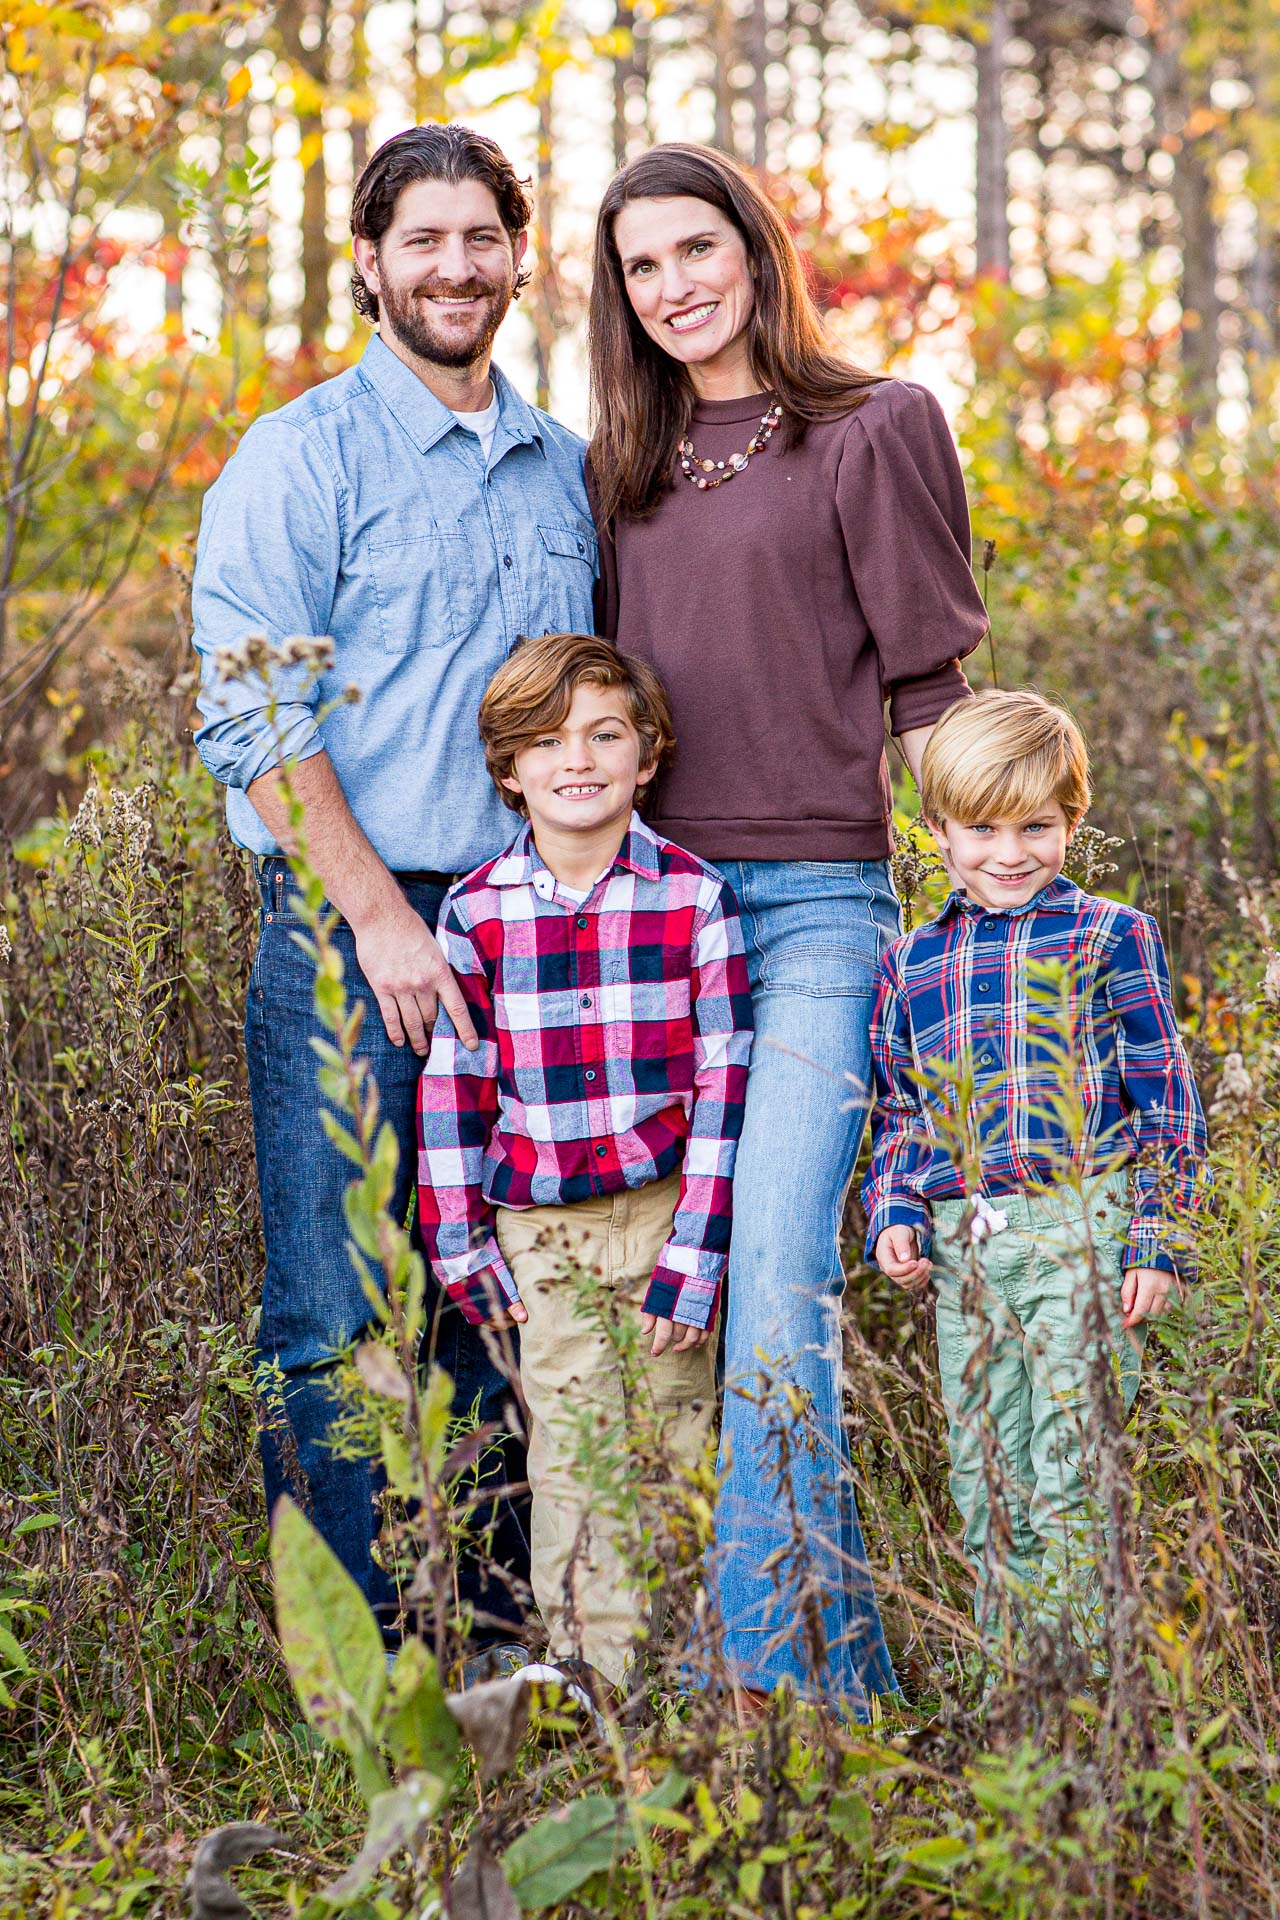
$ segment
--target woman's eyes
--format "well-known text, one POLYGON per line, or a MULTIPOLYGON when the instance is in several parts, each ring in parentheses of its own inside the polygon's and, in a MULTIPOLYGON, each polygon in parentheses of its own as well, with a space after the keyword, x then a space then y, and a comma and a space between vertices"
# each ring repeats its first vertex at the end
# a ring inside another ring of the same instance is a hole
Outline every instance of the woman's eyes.
MULTIPOLYGON (((646 259, 633 262, 628 270, 630 277, 641 277, 652 273, 657 267, 657 263, 651 260, 646 259)), ((714 248, 715 243, 710 240, 699 240, 690 244, 686 251, 690 257, 700 257, 714 248)))

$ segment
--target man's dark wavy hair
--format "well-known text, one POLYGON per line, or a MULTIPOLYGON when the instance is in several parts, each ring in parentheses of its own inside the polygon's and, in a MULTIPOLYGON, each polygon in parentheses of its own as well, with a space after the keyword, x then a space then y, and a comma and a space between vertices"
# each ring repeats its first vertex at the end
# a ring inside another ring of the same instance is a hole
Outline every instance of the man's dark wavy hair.
MULTIPOLYGON (((490 188, 503 225, 513 244, 529 225, 533 209, 527 181, 521 181, 503 151, 488 137, 460 124, 429 124, 408 129, 383 143, 368 161, 355 185, 351 216, 351 233, 378 245, 392 223, 398 198, 406 186, 421 180, 439 180, 454 185, 472 179, 490 188)), ((357 267, 352 271, 351 292, 356 311, 372 324, 379 320, 379 299, 367 286, 357 267)), ((517 272, 513 293, 518 296, 530 275, 517 272)))

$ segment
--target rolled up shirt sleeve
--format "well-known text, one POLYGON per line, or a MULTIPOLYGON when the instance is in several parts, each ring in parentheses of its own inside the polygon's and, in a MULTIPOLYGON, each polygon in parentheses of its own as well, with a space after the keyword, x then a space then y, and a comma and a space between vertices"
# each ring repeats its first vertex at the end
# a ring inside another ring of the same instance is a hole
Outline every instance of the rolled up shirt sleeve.
POLYGON ((977 647, 989 628, 987 615, 971 569, 970 523, 964 483, 954 443, 938 400, 924 388, 894 381, 891 389, 853 412, 837 476, 837 505, 853 582, 880 659, 882 684, 889 697, 890 726, 895 735, 932 724, 970 691, 959 661, 977 647))
POLYGON ((276 765, 307 758, 324 747, 317 715, 320 697, 314 674, 304 666, 274 668, 269 674, 221 678, 218 655, 254 634, 276 644, 295 635, 319 638, 328 635, 342 554, 343 492, 322 451, 294 424, 271 418, 254 423, 204 500, 192 592, 193 640, 200 659, 201 684, 197 702, 203 722, 195 736, 199 756, 215 778, 230 788, 243 789, 276 765))

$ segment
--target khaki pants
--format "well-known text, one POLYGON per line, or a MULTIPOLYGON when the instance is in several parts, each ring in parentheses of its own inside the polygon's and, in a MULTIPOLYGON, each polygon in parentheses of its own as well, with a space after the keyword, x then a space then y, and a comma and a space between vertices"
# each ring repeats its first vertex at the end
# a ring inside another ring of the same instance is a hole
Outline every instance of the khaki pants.
POLYGON ((653 1358, 639 1332, 639 1313, 649 1281, 670 1231, 679 1191, 679 1174, 642 1188, 571 1205, 497 1210, 497 1238, 529 1317, 520 1331, 520 1378, 530 1417, 528 1474, 532 1495, 531 1583, 554 1657, 583 1657, 615 1686, 625 1681, 640 1646, 661 1630, 661 1598, 654 1569, 645 1570, 642 1538, 647 1516, 672 1497, 680 1469, 698 1465, 706 1447, 714 1409, 714 1334, 702 1348, 653 1358))

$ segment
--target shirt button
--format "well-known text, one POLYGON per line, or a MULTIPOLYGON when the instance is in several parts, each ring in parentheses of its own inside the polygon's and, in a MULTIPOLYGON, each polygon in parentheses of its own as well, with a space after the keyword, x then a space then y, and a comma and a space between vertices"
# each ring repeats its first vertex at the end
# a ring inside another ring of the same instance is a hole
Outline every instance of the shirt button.
POLYGON ((586 915, 581 915, 577 917, 576 924, 579 930, 586 930, 588 926, 588 920, 586 915))
POLYGON ((590 1008, 592 1003, 590 995, 582 995, 580 1004, 584 1008, 590 1008))
POLYGON ((978 983, 977 991, 981 993, 985 993, 989 991, 989 983, 983 982, 978 983))
POLYGON ((596 1146, 595 1151, 597 1157, 602 1158, 606 1157, 607 1153, 607 1149, 605 1145, 601 1144, 596 1146))
POLYGON ((511 554, 503 554, 503 566, 509 569, 513 566, 513 560, 511 554))
POLYGON ((988 918, 983 921, 983 925, 986 929, 990 929, 994 928, 996 924, 995 920, 991 918, 988 918))
POLYGON ((984 1054, 980 1060, 980 1064, 988 1067, 994 1064, 994 1060, 992 1054, 984 1054))
POLYGON ((584 1075, 586 1082, 594 1082, 597 1076, 596 1069, 586 1069, 584 1075))
POLYGON ((580 555, 585 555, 585 544, 580 538, 577 542, 577 549, 580 555))

